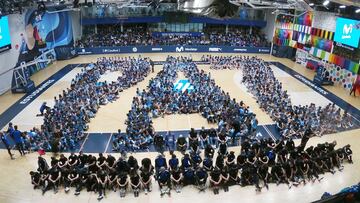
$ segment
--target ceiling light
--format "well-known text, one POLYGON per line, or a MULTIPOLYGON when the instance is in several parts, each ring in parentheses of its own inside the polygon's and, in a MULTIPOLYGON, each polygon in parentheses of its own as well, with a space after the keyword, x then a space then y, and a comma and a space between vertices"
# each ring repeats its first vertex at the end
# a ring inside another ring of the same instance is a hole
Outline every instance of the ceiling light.
POLYGON ((331 2, 328 0, 327 0, 323 2, 323 5, 326 6, 331 2))
POLYGON ((314 6, 314 3, 310 3, 309 6, 314 6))
POLYGON ((345 5, 341 5, 340 4, 339 8, 343 9, 347 7, 345 5))
POLYGON ((356 13, 360 13, 360 9, 358 9, 354 12, 356 13))

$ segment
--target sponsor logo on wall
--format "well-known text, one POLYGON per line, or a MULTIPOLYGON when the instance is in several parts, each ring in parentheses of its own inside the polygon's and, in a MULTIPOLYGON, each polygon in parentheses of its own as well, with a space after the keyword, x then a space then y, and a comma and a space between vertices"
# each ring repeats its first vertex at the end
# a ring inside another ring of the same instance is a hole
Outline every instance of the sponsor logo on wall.
POLYGON ((72 49, 70 53, 72 54, 70 55, 74 55, 72 56, 76 55, 76 50, 74 49, 72 49))
POLYGON ((353 25, 351 24, 344 24, 343 29, 343 33, 341 38, 344 39, 351 39, 351 35, 353 30, 353 25))
POLYGON ((237 52, 247 52, 247 49, 245 48, 235 48, 234 51, 237 52))
POLYGON ((223 50, 221 48, 215 47, 210 47, 209 50, 211 52, 220 52, 223 50))
POLYGON ((133 52, 137 52, 138 51, 136 47, 133 47, 132 50, 133 52))
POLYGON ((162 51, 164 49, 160 48, 153 48, 150 50, 155 51, 162 51))
POLYGON ((92 52, 90 51, 85 50, 87 49, 81 49, 81 51, 77 53, 80 55, 92 54, 92 52))
POLYGON ((190 48, 181 46, 182 47, 177 47, 175 48, 176 52, 185 52, 183 51, 188 52, 195 52, 199 49, 191 47, 190 48))
POLYGON ((337 42, 335 42, 335 44, 336 46, 344 48, 349 50, 354 51, 354 48, 353 48, 349 46, 347 46, 341 43, 337 42))
POLYGON ((184 47, 176 47, 176 52, 183 52, 184 51, 184 47))
POLYGON ((103 53, 116 53, 120 52, 120 49, 103 49, 103 53))
POLYGON ((185 46, 185 51, 188 51, 195 52, 199 49, 195 48, 186 48, 185 46))
POLYGON ((270 52, 270 50, 268 49, 259 49, 259 52, 270 52))

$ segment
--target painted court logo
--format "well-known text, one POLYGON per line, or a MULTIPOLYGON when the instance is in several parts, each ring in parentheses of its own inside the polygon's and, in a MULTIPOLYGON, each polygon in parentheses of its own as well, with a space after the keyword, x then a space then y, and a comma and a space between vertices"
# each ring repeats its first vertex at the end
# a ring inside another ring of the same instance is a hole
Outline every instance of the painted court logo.
POLYGON ((185 92, 186 90, 190 91, 194 89, 193 85, 191 85, 190 81, 186 79, 182 79, 180 80, 175 83, 174 84, 174 90, 182 92, 185 92))

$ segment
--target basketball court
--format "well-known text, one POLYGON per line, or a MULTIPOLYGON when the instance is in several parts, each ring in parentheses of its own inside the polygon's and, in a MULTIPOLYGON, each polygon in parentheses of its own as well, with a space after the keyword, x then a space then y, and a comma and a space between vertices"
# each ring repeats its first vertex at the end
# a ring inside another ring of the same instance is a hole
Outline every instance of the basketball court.
MULTIPOLYGON (((283 88, 287 90, 294 104, 299 105, 308 105, 312 103, 321 106, 333 103, 352 114, 357 124, 352 130, 310 139, 309 145, 315 145, 319 143, 337 141, 339 147, 351 143, 354 155, 354 165, 346 164, 343 172, 332 175, 326 174, 322 182, 309 183, 289 190, 286 185, 271 185, 268 191, 264 190, 260 193, 255 192, 255 188, 251 186, 243 187, 237 186, 231 187, 229 193, 221 193, 217 196, 209 195, 210 191, 200 194, 189 186, 184 188, 180 194, 173 194, 172 198, 162 198, 155 192, 135 198, 130 194, 123 200, 118 198, 118 193, 108 192, 105 201, 167 202, 182 202, 187 201, 208 202, 233 202, 240 197, 242 202, 309 202, 320 198, 324 191, 336 193, 343 188, 356 183, 359 178, 360 159, 358 155, 360 151, 360 131, 359 127, 360 111, 360 98, 347 95, 338 87, 321 88, 312 86, 311 81, 314 73, 287 59, 279 59, 266 54, 257 56, 272 64, 272 68, 276 77, 282 82, 283 88)), ((0 110, 2 114, 0 118, 1 127, 6 127, 9 122, 18 125, 20 130, 25 131, 42 124, 42 117, 36 116, 42 103, 47 102, 49 106, 53 105, 53 98, 69 87, 72 79, 88 64, 96 61, 97 57, 128 56, 138 57, 140 54, 119 54, 117 55, 102 55, 82 56, 69 60, 56 62, 45 70, 32 76, 39 90, 33 95, 13 95, 8 93, 0 96, 1 103, 0 110)), ((49 192, 43 198, 38 190, 33 190, 28 172, 37 168, 37 153, 32 153, 21 158, 15 150, 16 159, 11 162, 6 151, 1 149, 0 158, 1 169, 0 174, 2 178, 0 185, 1 191, 0 202, 97 202, 97 195, 85 192, 77 197, 60 191, 57 195, 49 192)), ((80 143, 75 152, 82 150, 87 153, 112 153, 111 137, 118 129, 125 130, 126 114, 130 111, 132 99, 136 93, 136 89, 144 90, 152 78, 161 70, 162 65, 155 65, 155 71, 138 84, 120 93, 120 98, 113 102, 101 107, 89 124, 89 128, 85 139, 80 143)), ((210 73, 220 87, 238 101, 244 101, 257 116, 260 125, 257 131, 257 137, 275 139, 280 138, 274 127, 274 123, 267 114, 260 109, 255 99, 241 82, 242 75, 241 70, 211 70, 208 65, 197 65, 201 69, 210 73)), ((189 128, 201 129, 201 127, 210 128, 217 126, 208 123, 201 115, 195 114, 180 115, 176 114, 153 120, 155 130, 160 133, 172 132, 177 136, 181 134, 187 135, 189 128)), ((114 81, 122 73, 116 72, 110 72, 102 75, 101 81, 114 81)), ((162 54, 141 54, 142 57, 149 57, 154 61, 160 62, 165 60, 167 53, 162 54)), ((150 150, 150 152, 138 152, 133 154, 138 160, 144 157, 156 158, 157 153, 150 150)), ((173 56, 190 56, 197 62, 203 54, 172 53, 173 56)), ((177 81, 186 79, 184 75, 179 74, 177 81)), ((233 146, 230 150, 237 152, 239 148, 233 146)), ((158 186, 154 183, 154 192, 158 186)), ((115 158, 120 154, 114 153, 115 158)), ((219 55, 231 55, 229 54, 215 54, 219 55)), ((44 155, 49 158, 51 154, 44 155)), ((169 157, 169 152, 164 153, 169 157)))

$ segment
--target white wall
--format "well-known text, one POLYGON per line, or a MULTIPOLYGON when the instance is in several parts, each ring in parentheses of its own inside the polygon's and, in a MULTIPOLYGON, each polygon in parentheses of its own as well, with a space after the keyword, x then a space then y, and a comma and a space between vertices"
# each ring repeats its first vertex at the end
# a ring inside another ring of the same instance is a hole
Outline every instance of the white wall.
POLYGON ((265 12, 267 24, 265 28, 262 29, 262 31, 265 35, 267 37, 268 41, 272 41, 275 23, 275 14, 271 14, 272 10, 269 9, 265 12))
POLYGON ((24 25, 24 16, 19 14, 11 14, 13 15, 9 15, 9 23, 11 39, 12 47, 10 50, 0 53, 0 95, 4 93, 11 88, 11 84, 13 71, 12 70, 15 66, 18 60, 19 54, 19 48, 16 48, 16 45, 20 46, 22 37, 21 39, 21 34, 25 34, 24 25))
POLYGON ((335 32, 336 26, 336 20, 337 16, 335 16, 335 13, 325 12, 320 11, 316 11, 314 12, 313 23, 313 27, 326 30, 329 31, 335 32))

